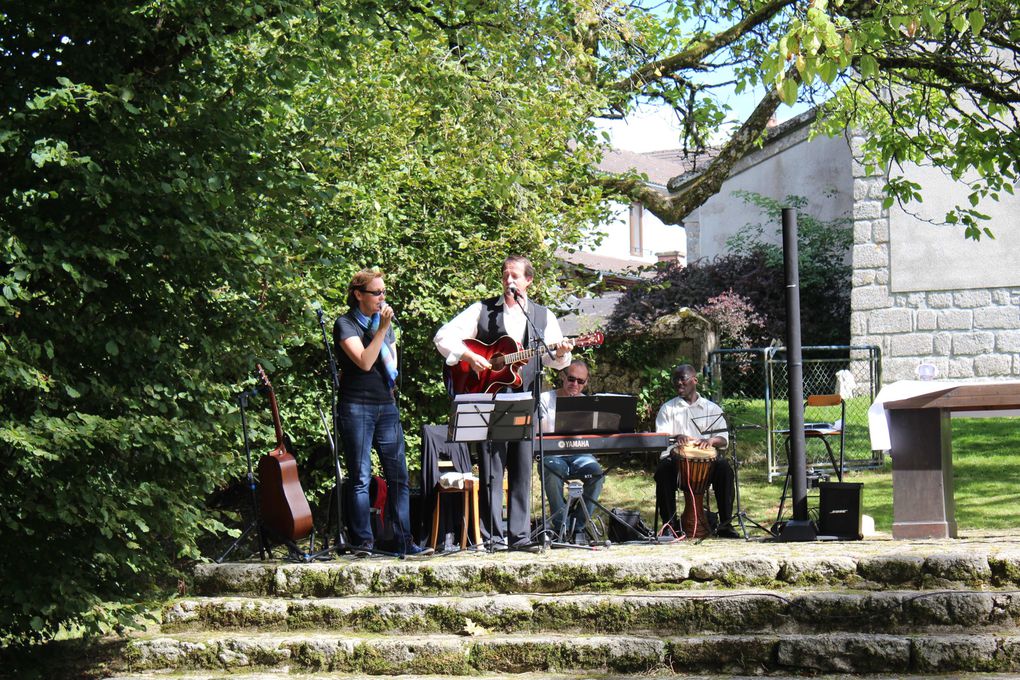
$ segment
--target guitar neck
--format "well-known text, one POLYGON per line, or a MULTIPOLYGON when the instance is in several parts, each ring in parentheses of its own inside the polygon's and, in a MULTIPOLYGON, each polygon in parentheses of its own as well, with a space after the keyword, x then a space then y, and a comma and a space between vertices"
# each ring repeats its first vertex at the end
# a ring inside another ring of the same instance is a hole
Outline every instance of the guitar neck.
MULTIPOLYGON (((530 360, 539 351, 535 349, 526 349, 520 351, 504 355, 503 358, 505 363, 509 365, 518 363, 530 360)), ((554 350, 560 346, 558 343, 549 348, 554 350)))
POLYGON ((285 449, 285 447, 282 425, 277 402, 274 391, 271 388, 268 393, 272 413, 275 432, 277 443, 277 447, 281 449, 285 449))
POLYGON ((259 373, 264 385, 267 389, 269 399, 272 413, 278 449, 285 450, 283 431, 277 401, 275 396, 275 392, 261 364, 256 364, 259 373))

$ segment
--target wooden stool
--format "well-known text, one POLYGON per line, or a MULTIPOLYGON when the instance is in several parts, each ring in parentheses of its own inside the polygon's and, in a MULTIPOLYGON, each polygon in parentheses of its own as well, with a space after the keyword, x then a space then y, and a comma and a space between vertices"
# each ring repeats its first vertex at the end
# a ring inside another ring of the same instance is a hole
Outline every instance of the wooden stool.
POLYGON ((478 491, 478 484, 476 480, 465 479, 463 489, 437 487, 436 500, 433 515, 432 528, 430 540, 430 548, 436 550, 439 529, 441 502, 444 495, 453 494, 463 494, 463 503, 464 511, 462 524, 460 545, 462 550, 467 548, 469 524, 473 528, 472 536, 476 545, 481 545, 478 491))

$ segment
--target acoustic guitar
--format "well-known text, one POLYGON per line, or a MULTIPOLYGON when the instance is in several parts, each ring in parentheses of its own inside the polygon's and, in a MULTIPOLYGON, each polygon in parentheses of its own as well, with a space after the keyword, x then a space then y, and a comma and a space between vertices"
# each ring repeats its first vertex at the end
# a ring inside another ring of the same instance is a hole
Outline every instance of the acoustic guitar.
MULTIPOLYGON (((518 388, 522 383, 521 368, 540 350, 532 349, 523 349, 519 343, 508 336, 503 336, 491 343, 485 343, 475 339, 464 339, 465 344, 469 350, 483 357, 491 363, 492 367, 476 374, 465 360, 455 365, 446 367, 446 384, 453 394, 495 393, 505 388, 518 388)), ((604 341, 604 333, 596 332, 578 337, 574 340, 574 348, 600 346, 604 341)), ((559 345, 555 345, 551 347, 554 352, 559 345)))
POLYGON ((260 458, 258 463, 259 499, 262 525, 277 538, 293 542, 308 536, 312 529, 312 513, 299 481, 296 461, 286 448, 276 396, 262 365, 256 365, 267 391, 271 407, 276 437, 276 448, 260 458))

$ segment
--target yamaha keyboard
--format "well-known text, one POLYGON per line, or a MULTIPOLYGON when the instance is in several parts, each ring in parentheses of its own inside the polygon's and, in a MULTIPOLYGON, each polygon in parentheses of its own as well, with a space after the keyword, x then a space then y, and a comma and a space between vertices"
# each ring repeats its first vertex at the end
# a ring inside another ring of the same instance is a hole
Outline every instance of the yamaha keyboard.
POLYGON ((674 437, 666 433, 622 433, 602 435, 542 435, 544 452, 548 455, 565 454, 575 452, 607 453, 662 451, 668 448, 673 442, 674 437))

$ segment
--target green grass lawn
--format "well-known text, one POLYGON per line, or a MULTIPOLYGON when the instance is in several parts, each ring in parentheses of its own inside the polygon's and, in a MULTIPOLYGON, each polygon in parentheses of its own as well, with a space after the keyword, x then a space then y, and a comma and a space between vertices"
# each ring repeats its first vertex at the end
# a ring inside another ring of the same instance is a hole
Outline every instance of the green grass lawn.
MULTIPOLYGON (((961 530, 1019 528, 1020 524, 1020 420, 1007 418, 957 419, 952 419, 954 479, 957 523, 961 530)), ((655 501, 653 476, 638 465, 613 469, 607 477, 601 499, 604 506, 639 510, 647 523, 651 524, 655 501)), ((741 497, 745 512, 753 519, 768 527, 775 519, 782 488, 782 478, 767 484, 764 459, 759 456, 743 463, 739 472, 741 497)), ((864 513, 873 517, 879 531, 890 531, 892 522, 892 481, 891 464, 887 461, 883 469, 852 472, 845 475, 844 481, 863 483, 864 513)), ((811 491, 809 505, 817 505, 817 491, 811 491)))

